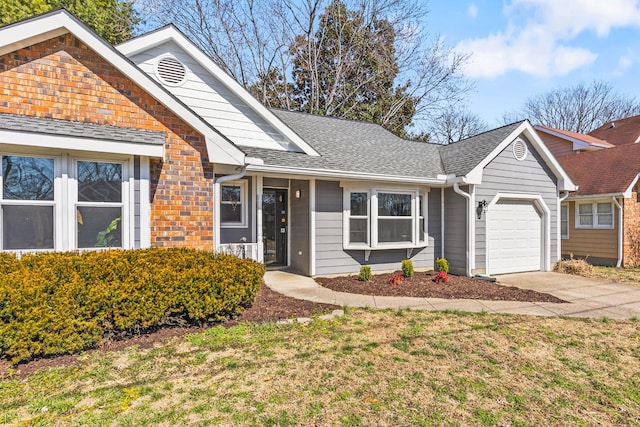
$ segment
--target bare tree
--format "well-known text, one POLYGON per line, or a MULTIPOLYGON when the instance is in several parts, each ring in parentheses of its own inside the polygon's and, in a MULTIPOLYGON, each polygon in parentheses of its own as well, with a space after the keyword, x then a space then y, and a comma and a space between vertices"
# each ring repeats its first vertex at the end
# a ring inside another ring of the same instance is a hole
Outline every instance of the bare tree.
POLYGON ((488 127, 481 118, 468 111, 460 109, 453 108, 445 111, 436 118, 429 130, 429 142, 443 144, 447 144, 459 141, 486 131, 488 127))
POLYGON ((302 65, 309 73, 310 85, 304 110, 315 113, 342 116, 343 112, 353 110, 358 103, 343 103, 345 99, 358 99, 358 85, 367 86, 369 82, 348 80, 350 84, 324 88, 320 76, 314 74, 318 69, 327 41, 339 39, 343 41, 334 53, 334 81, 344 80, 365 56, 370 55, 366 50, 374 41, 362 36, 383 34, 389 27, 392 31, 391 44, 381 51, 377 60, 383 61, 385 54, 390 54, 397 72, 393 78, 393 96, 386 100, 384 111, 372 118, 365 114, 360 118, 377 122, 390 128, 397 127, 397 116, 408 116, 406 124, 417 121, 417 128, 464 98, 473 85, 462 75, 462 67, 469 56, 456 53, 445 45, 442 39, 430 37, 423 29, 424 16, 428 13, 425 1, 418 0, 186 0, 179 2, 173 0, 151 0, 143 3, 147 23, 156 24, 174 23, 214 59, 216 63, 247 88, 265 104, 290 109, 302 109, 292 92, 295 81, 294 69, 302 65), (337 4, 344 5, 350 17, 336 26, 322 28, 320 24, 325 11, 337 4), (330 108, 319 108, 321 96, 330 100, 330 108))
POLYGON ((602 81, 594 81, 590 84, 580 83, 575 85, 557 89, 527 99, 522 110, 514 113, 506 113, 503 117, 504 122, 511 122, 516 117, 529 119, 534 123, 565 130, 582 133, 587 133, 609 121, 634 115, 640 114, 640 104, 637 99, 623 95, 615 91, 610 83, 602 81))

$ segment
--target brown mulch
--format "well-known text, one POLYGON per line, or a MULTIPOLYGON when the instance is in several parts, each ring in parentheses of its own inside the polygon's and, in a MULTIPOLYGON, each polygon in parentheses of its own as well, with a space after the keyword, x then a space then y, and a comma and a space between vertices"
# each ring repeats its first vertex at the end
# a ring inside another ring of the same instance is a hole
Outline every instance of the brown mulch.
MULTIPOLYGON (((332 278, 318 278, 317 281, 323 286, 337 291, 370 295, 391 296, 427 297, 454 299, 474 299, 549 302, 561 303, 566 302, 551 295, 513 287, 508 287, 485 281, 459 276, 449 275, 449 281, 443 284, 437 284, 431 281, 433 272, 416 272, 415 277, 404 279, 400 285, 393 287, 389 284, 390 274, 374 275, 371 282, 359 282, 356 276, 347 276, 332 278)), ((236 318, 222 323, 185 327, 166 327, 147 333, 120 340, 110 340, 103 342, 99 348, 88 352, 104 352, 117 351, 132 346, 143 348, 151 348, 169 338, 199 332, 216 325, 230 327, 243 322, 253 322, 258 323, 298 317, 307 317, 328 312, 341 307, 291 298, 275 292, 266 286, 262 286, 253 305, 236 318)), ((56 357, 40 359, 18 365, 13 367, 14 373, 21 377, 31 374, 42 368, 53 367, 76 366, 80 364, 77 355, 65 355, 56 357)), ((11 367, 7 361, 0 359, 0 379, 6 377, 11 367)))
POLYGON ((371 281, 367 282, 359 281, 357 276, 344 276, 329 278, 317 278, 316 281, 325 287, 335 291, 368 295, 385 296, 397 296, 452 299, 475 299, 505 301, 540 302, 563 303, 567 302, 552 295, 515 287, 505 286, 495 283, 479 279, 449 274, 447 283, 436 283, 432 280, 435 274, 432 270, 427 272, 416 272, 412 278, 404 278, 398 286, 390 286, 391 273, 385 274, 373 275, 371 281))

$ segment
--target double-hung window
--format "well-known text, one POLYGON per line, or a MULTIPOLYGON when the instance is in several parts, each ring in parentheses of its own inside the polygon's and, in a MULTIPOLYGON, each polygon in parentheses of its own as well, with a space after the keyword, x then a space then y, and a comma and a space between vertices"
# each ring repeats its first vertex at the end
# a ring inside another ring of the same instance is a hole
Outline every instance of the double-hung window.
POLYGON ((239 227, 245 227, 247 224, 247 180, 233 181, 227 183, 221 184, 221 225, 228 228, 239 227))
POLYGON ((576 228, 614 228, 613 215, 613 206, 612 202, 597 202, 579 203, 578 201, 576 212, 576 228))
POLYGON ((76 227, 77 248, 114 247, 123 247, 123 229, 122 225, 123 213, 123 163, 86 161, 76 161, 77 178, 76 227))
POLYGON ((404 190, 369 188, 345 188, 344 203, 345 216, 344 225, 344 247, 348 249, 366 249, 407 248, 425 245, 427 240, 425 223, 426 213, 425 203, 426 197, 417 190, 404 190))
POLYGON ((1 243, 1 250, 46 250, 55 248, 55 214, 56 198, 54 181, 56 176, 55 163, 53 158, 18 155, 2 155, 1 169, 2 185, 0 201, 0 208, 2 220, 2 227, 0 231, 2 236, 1 243))

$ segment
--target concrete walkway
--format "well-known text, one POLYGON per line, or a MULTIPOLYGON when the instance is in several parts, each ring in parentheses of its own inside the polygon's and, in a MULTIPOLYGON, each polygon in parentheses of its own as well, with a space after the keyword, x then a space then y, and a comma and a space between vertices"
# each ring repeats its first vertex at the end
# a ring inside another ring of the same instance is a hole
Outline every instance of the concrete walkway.
POLYGON ((500 284, 530 289, 551 294, 569 303, 548 303, 462 299, 455 300, 435 298, 426 298, 373 296, 336 292, 320 286, 311 278, 282 271, 268 271, 265 275, 265 282, 268 287, 275 291, 290 297, 340 306, 400 309, 404 308, 430 310, 460 310, 474 312, 486 312, 549 316, 591 317, 598 318, 605 316, 611 318, 626 319, 634 317, 640 318, 640 287, 600 282, 580 277, 555 273, 546 273, 538 272, 502 275, 497 277, 500 284))

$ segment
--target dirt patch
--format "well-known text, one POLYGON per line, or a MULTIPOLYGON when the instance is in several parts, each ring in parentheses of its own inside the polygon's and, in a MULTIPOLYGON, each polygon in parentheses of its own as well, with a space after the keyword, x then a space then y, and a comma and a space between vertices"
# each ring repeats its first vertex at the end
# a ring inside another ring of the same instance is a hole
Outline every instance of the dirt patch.
POLYGON ((449 275, 448 281, 444 283, 436 283, 432 280, 435 274, 432 270, 428 272, 416 272, 413 277, 403 279, 401 283, 396 286, 391 286, 390 281, 392 274, 385 274, 373 275, 371 281, 367 282, 358 281, 357 276, 343 276, 331 278, 317 278, 316 281, 325 287, 335 291, 368 295, 456 299, 475 299, 505 301, 564 303, 567 302, 552 295, 515 287, 501 285, 483 280, 461 276, 449 275))

